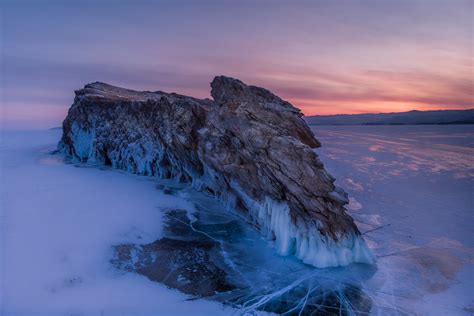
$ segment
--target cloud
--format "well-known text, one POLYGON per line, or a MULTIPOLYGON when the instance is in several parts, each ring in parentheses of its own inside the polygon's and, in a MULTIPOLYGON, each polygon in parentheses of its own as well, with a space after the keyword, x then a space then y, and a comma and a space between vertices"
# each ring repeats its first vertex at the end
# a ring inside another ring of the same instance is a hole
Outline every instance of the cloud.
POLYGON ((363 3, 347 1, 337 2, 301 2, 297 4, 256 2, 231 3, 209 1, 194 5, 182 2, 129 2, 125 0, 115 7, 103 2, 89 5, 65 4, 18 5, 13 2, 5 6, 4 33, 2 45, 3 102, 7 106, 33 106, 40 103, 65 109, 73 100, 73 91, 92 81, 101 81, 138 90, 160 90, 191 95, 202 98, 209 97, 209 83, 216 74, 236 77, 248 83, 265 87, 298 106, 307 114, 325 114, 397 111, 415 109, 472 108, 472 29, 470 25, 472 3, 462 0, 455 2, 436 0, 434 5, 421 1, 368 1, 363 3))

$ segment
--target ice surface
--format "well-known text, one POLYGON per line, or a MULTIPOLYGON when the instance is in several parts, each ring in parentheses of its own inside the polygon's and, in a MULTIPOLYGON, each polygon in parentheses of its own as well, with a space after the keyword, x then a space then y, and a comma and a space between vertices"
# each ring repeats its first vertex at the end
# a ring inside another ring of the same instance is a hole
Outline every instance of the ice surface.
MULTIPOLYGON (((338 179, 337 184, 349 192, 351 213, 378 259, 376 268, 353 264, 343 268, 315 269, 289 256, 278 256, 272 248, 244 219, 227 211, 213 199, 190 188, 172 188, 167 183, 106 168, 86 167, 80 164, 65 164, 59 157, 48 153, 56 147, 61 131, 1 133, 0 150, 1 173, 0 262, 1 311, 7 315, 133 315, 228 314, 264 310, 298 312, 316 310, 331 314, 418 315, 471 315, 473 308, 474 242, 472 236, 474 128, 469 126, 320 126, 313 129, 324 146, 317 150, 327 169, 338 179), (167 234, 162 224, 169 210, 184 209, 189 220, 188 230, 218 243, 223 257, 222 267, 239 286, 238 290, 217 294, 209 300, 188 300, 190 297, 139 275, 118 270, 110 263, 116 244, 149 244, 167 234), (216 301, 227 303, 226 307, 216 301)), ((284 205, 276 205, 282 211, 270 221, 279 236, 273 246, 283 254, 291 250, 292 229, 278 230, 287 219, 284 205)), ((87 140, 83 149, 87 153, 87 140)))
POLYGON ((160 236, 161 228, 162 208, 177 207, 185 209, 192 207, 187 201, 158 192, 150 178, 134 176, 123 172, 76 167, 62 162, 59 156, 52 156, 48 153, 55 148, 62 131, 3 132, 0 150, 1 172, 0 232, 1 296, 0 314, 7 315, 192 315, 230 314, 229 309, 216 302, 202 301, 187 301, 187 296, 136 274, 122 274, 110 266, 113 244, 127 242, 151 242, 160 236))
POLYGON ((280 313, 327 314, 337 314, 348 315, 366 313, 370 310, 372 301, 361 289, 361 283, 373 274, 374 266, 355 264, 345 268, 315 269, 291 256, 283 257, 275 253, 266 240, 245 220, 247 217, 225 209, 219 201, 187 186, 172 187, 163 180, 157 180, 160 184, 168 187, 167 193, 193 201, 194 209, 186 213, 178 209, 171 209, 165 212, 165 221, 163 238, 151 244, 117 245, 115 257, 112 261, 115 266, 124 271, 132 271, 145 275, 151 279, 199 296, 219 301, 239 309, 239 313, 253 313, 264 311, 280 313), (215 295, 210 295, 209 285, 213 287, 215 295), (222 274, 226 275, 227 282, 223 282, 222 274), (202 268, 204 262, 210 269, 202 268), (216 272, 216 265, 222 270, 216 272), (192 249, 187 245, 195 245, 192 249))
POLYGON ((313 131, 323 145, 318 152, 328 171, 336 177, 336 183, 347 191, 351 199, 349 208, 365 238, 378 257, 376 274, 363 286, 374 302, 372 313, 377 314, 472 315, 474 304, 474 242, 472 226, 474 222, 474 125, 452 126, 428 126, 312 126, 313 131))

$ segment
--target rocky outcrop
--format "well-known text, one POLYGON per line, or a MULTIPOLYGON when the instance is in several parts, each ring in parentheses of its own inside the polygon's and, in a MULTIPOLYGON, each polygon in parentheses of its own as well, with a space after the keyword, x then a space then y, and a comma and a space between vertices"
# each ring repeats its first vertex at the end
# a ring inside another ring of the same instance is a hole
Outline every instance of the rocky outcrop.
POLYGON ((197 189, 211 193, 227 207, 246 216, 264 236, 273 241, 280 255, 294 255, 309 264, 319 267, 346 265, 352 262, 374 263, 374 259, 350 216, 343 211, 348 199, 346 193, 334 186, 334 178, 327 173, 314 150, 320 145, 304 121, 299 110, 265 89, 247 85, 236 79, 220 76, 211 82, 213 100, 203 100, 171 93, 158 92, 139 92, 96 82, 76 91, 76 97, 63 124, 63 136, 58 148, 74 159, 92 164, 102 164, 144 175, 175 179, 182 182, 188 182, 197 189))

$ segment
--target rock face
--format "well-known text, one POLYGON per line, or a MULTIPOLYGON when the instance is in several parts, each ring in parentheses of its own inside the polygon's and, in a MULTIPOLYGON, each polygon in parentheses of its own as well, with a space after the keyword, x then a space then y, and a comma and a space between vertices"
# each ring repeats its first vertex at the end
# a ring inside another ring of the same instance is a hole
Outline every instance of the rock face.
POLYGON ((76 160, 93 164, 101 164, 135 173, 187 182, 197 189, 211 193, 230 209, 240 212, 250 220, 264 236, 273 241, 280 255, 294 255, 306 263, 319 267, 347 265, 352 262, 374 263, 374 259, 350 216, 346 214, 343 207, 347 202, 347 194, 334 186, 334 178, 327 173, 313 149, 321 146, 304 121, 299 110, 265 89, 247 85, 236 79, 220 76, 211 82, 213 100, 205 100, 164 92, 139 92, 96 82, 76 91, 76 97, 63 124, 63 135, 58 148, 76 160))

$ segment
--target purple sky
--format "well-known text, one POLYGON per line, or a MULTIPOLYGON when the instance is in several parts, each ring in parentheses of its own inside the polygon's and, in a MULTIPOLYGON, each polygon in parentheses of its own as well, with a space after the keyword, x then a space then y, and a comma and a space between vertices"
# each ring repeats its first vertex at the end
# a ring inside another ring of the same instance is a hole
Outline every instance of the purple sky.
POLYGON ((1 72, 1 122, 7 128, 38 128, 59 126, 73 100, 73 91, 89 82, 102 81, 139 90, 160 90, 209 98, 209 83, 215 75, 222 74, 238 78, 248 83, 266 87, 309 114, 384 112, 412 110, 473 108, 473 1, 469 0, 284 1, 92 1, 45 1, 0 0, 1 72))

